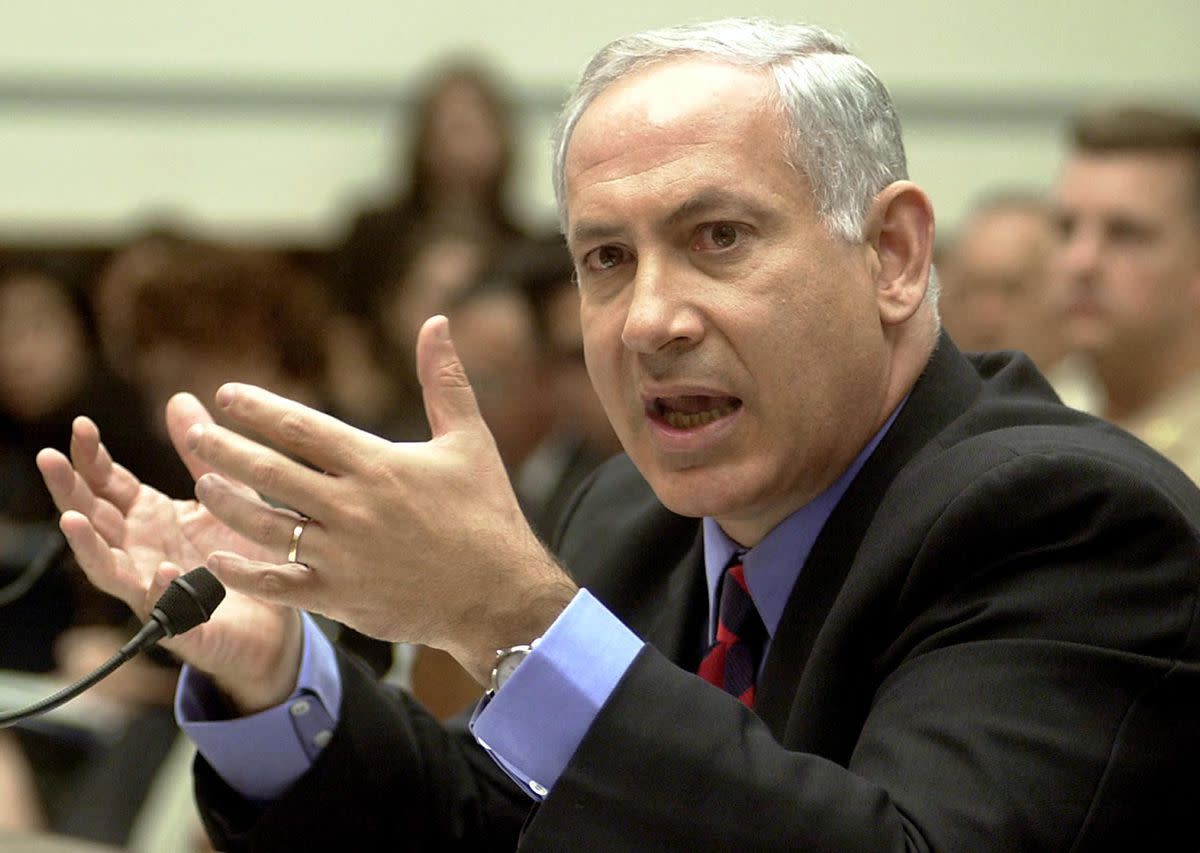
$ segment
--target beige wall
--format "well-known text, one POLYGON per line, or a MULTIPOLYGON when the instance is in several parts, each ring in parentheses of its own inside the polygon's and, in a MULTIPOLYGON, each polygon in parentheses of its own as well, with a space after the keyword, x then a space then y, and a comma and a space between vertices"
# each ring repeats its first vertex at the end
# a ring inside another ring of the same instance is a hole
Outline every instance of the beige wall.
POLYGON ((0 39, 0 238, 93 237, 113 240, 151 216, 166 216, 213 234, 272 236, 320 244, 335 238, 356 202, 379 192, 390 179, 397 124, 391 104, 411 88, 421 71, 447 51, 478 50, 509 75, 523 106, 519 198, 524 215, 539 222, 551 219, 546 137, 555 106, 593 49, 610 38, 638 28, 736 13, 808 19, 844 33, 891 87, 906 123, 912 175, 932 193, 943 226, 951 227, 972 195, 999 183, 1043 186, 1054 177, 1064 116, 1079 105, 1121 97, 1155 97, 1200 109, 1200 4, 1190 0, 1132 3, 1115 0, 1033 0, 934 2, 684 2, 680 0, 578 4, 536 0, 503 3, 221 0, 124 0, 24 3, 6 0, 0 39))

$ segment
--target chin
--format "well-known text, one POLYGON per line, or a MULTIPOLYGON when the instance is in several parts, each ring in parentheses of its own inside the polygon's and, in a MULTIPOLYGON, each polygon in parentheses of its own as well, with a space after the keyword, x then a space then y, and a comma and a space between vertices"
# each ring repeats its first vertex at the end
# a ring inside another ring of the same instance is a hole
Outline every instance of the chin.
POLYGON ((734 482, 731 472, 715 470, 707 465, 679 470, 665 470, 659 465, 649 469, 639 466, 658 499, 665 507, 676 514, 688 517, 710 517, 719 518, 739 514, 754 502, 740 483, 734 482))

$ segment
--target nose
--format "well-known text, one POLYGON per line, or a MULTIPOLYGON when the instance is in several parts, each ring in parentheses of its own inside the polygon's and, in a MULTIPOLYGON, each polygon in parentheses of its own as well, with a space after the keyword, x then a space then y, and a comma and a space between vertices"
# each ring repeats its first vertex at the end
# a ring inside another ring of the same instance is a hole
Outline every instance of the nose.
POLYGON ((1085 283, 1093 279, 1098 268, 1101 251, 1101 236, 1097 228, 1081 222, 1069 233, 1064 235, 1056 250, 1055 265, 1060 272, 1068 281, 1085 283))
POLYGON ((631 293, 622 333, 622 340, 626 347, 635 352, 649 355, 668 349, 688 348, 695 345, 704 335, 704 326, 685 271, 673 268, 669 261, 644 254, 639 259, 636 273, 631 284, 631 293))

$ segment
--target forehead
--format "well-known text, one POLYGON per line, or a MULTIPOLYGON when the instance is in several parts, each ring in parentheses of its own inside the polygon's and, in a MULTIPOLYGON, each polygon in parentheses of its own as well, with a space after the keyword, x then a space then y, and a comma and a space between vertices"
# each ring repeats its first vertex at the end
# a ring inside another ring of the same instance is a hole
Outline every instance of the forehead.
POLYGON ((706 181, 723 182, 744 190, 746 180, 778 185, 780 178, 793 187, 800 177, 790 165, 785 142, 786 127, 770 73, 705 58, 685 57, 657 63, 629 74, 601 93, 582 114, 571 137, 565 164, 568 217, 573 223, 587 203, 599 197, 598 190, 616 199, 626 186, 644 198, 648 190, 661 190, 660 198, 706 181))
POLYGON ((1068 211, 1083 209, 1139 214, 1150 217, 1196 215, 1197 167, 1194 161, 1183 152, 1078 152, 1067 160, 1055 192, 1058 205, 1068 211))
POLYGON ((1022 259, 1025 254, 1041 250, 1049 244, 1053 231, 1049 215, 1030 208, 1003 208, 984 212, 973 217, 965 226, 959 245, 959 254, 968 261, 982 258, 1011 259, 1015 262, 1022 259))

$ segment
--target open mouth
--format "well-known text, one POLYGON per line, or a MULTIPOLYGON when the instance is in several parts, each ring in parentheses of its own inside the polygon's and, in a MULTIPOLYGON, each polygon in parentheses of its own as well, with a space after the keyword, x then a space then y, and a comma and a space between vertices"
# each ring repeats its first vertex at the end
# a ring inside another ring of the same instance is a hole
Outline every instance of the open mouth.
POLYGON ((733 414, 743 404, 740 399, 733 397, 723 397, 703 395, 688 395, 671 397, 656 397, 647 404, 646 409, 648 416, 675 429, 688 430, 701 427, 733 414))

